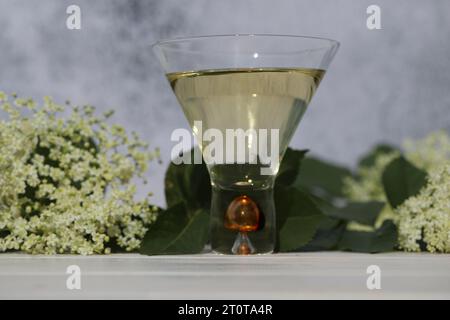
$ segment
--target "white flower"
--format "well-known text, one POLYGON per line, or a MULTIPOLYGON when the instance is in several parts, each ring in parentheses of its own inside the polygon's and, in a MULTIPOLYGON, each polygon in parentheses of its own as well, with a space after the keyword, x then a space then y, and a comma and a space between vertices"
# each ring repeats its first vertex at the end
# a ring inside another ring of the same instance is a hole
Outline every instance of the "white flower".
POLYGON ((9 114, 9 119, 0 121, 0 251, 19 250, 35 254, 73 253, 78 254, 111 253, 110 245, 117 245, 128 251, 137 249, 150 223, 155 220, 157 208, 150 206, 147 199, 140 201, 133 200, 137 190, 129 181, 144 174, 148 161, 155 157, 135 135, 129 140, 124 128, 106 124, 103 119, 95 117, 94 107, 74 108, 69 118, 64 120, 56 116, 66 108, 57 104, 51 98, 45 97, 43 106, 38 106, 30 99, 17 99, 11 104, 6 95, 0 91, 0 107, 9 114), (21 112, 24 108, 28 109, 26 118, 21 112))
POLYGON ((421 251, 420 241, 425 242, 427 251, 434 252, 450 252, 450 163, 434 171, 429 177, 427 186, 416 196, 408 199, 397 209, 399 216, 398 224, 399 238, 399 243, 402 248, 409 251, 421 251))
MULTIPOLYGON (((422 140, 415 141, 409 140, 404 143, 405 157, 416 166, 428 172, 428 182, 419 195, 409 198, 396 211, 387 205, 382 212, 376 224, 377 227, 386 219, 391 219, 397 223, 399 231, 399 243, 402 248, 409 251, 418 251, 422 250, 420 243, 426 244, 426 250, 433 252, 450 252, 450 136, 444 131, 439 131, 430 134, 422 140)), ((345 193, 351 200, 358 201, 378 200, 387 202, 382 185, 381 178, 386 165, 397 156, 399 152, 393 152, 379 155, 371 167, 360 167, 357 172, 358 178, 349 178, 345 180, 345 193)), ((349 227, 359 229, 359 225, 353 224, 349 227)))

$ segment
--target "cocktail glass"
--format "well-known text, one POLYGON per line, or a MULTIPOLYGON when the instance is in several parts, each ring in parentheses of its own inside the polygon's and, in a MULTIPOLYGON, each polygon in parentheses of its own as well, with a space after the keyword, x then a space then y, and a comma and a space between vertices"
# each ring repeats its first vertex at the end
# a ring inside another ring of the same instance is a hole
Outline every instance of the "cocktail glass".
POLYGON ((210 232, 211 247, 215 252, 227 254, 260 254, 273 252, 276 238, 275 213, 273 189, 280 162, 295 131, 305 111, 339 46, 338 42, 328 39, 312 37, 279 35, 220 35, 173 39, 156 43, 153 47, 196 138, 211 177, 212 193, 210 232))

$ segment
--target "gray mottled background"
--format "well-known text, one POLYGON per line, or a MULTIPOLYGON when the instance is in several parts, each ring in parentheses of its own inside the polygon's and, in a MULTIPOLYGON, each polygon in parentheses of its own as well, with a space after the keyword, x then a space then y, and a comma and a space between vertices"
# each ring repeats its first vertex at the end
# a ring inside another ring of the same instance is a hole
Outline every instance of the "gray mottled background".
POLYGON ((450 129, 450 1, 411 1, 349 0, 303 1, 289 0, 279 1, 257 0, 250 1, 170 0, 146 1, 142 0, 122 1, 0 0, 0 90, 38 98, 49 94, 61 102, 69 99, 78 104, 90 103, 102 109, 117 108, 115 121, 137 131, 153 145, 162 148, 163 165, 153 164, 149 174, 156 204, 164 204, 163 189, 163 176, 172 145, 170 135, 173 129, 188 126, 157 62, 149 49, 149 45, 159 39, 177 36, 236 33, 272 33, 313 35, 333 38, 341 42, 341 47, 291 144, 295 147, 309 148, 317 155, 352 165, 360 154, 380 140, 398 143, 407 137, 420 137, 432 130, 440 128, 450 129), (82 30, 68 30, 65 25, 66 7, 71 4, 80 5, 82 12, 82 30), (382 30, 369 31, 366 27, 366 7, 371 4, 378 4, 382 10, 382 30))

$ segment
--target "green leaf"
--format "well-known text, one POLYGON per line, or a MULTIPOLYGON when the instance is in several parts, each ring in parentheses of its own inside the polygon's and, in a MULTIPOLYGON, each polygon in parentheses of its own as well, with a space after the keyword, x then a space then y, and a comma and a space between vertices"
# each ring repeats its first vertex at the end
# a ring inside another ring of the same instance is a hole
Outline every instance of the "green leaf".
POLYGON ((192 212, 200 208, 209 208, 211 200, 211 188, 209 174, 205 164, 193 164, 194 149, 189 151, 191 159, 191 164, 181 164, 177 165, 172 162, 169 166, 165 176, 165 195, 168 207, 170 207, 182 201, 186 204, 188 211, 192 212))
POLYGON ((397 243, 397 228, 391 220, 386 220, 380 228, 373 232, 353 231, 346 231, 343 235, 338 247, 338 249, 348 251, 371 253, 392 251, 397 243))
POLYGON ((351 202, 343 207, 334 207, 327 212, 330 216, 348 221, 355 221, 362 224, 366 225, 373 226, 382 209, 384 208, 385 204, 384 202, 376 201, 371 201, 367 202, 351 202))
POLYGON ((276 185, 284 186, 288 186, 292 184, 295 180, 299 172, 301 163, 304 157, 308 150, 296 150, 288 148, 285 153, 281 162, 279 170, 276 179, 276 185))
POLYGON ((329 198, 332 197, 342 197, 344 196, 342 191, 344 178, 351 176, 350 170, 340 166, 326 162, 316 158, 308 157, 303 159, 299 174, 294 184, 296 186, 300 188, 322 197, 325 196, 329 198))
POLYGON ((304 245, 310 241, 316 232, 324 216, 313 200, 305 193, 293 187, 280 187, 275 190, 275 203, 277 215, 278 237, 278 241, 277 246, 279 251, 285 252, 294 250, 304 245))
POLYGON ((358 165, 364 167, 370 167, 374 165, 377 157, 384 154, 389 154, 396 151, 400 151, 395 147, 387 144, 380 144, 376 146, 360 159, 358 165))
POLYGON ((308 251, 333 250, 337 249, 338 244, 345 231, 348 222, 353 221, 368 225, 373 226, 380 212, 385 204, 382 202, 375 201, 365 202, 352 202, 348 203, 343 207, 338 207, 330 202, 316 196, 311 197, 320 209, 327 217, 322 222, 312 240, 305 246, 300 248, 300 251, 308 251))
POLYGON ((180 203, 173 206, 161 213, 155 223, 150 226, 142 242, 140 253, 148 255, 165 254, 191 254, 198 253, 202 251, 207 241, 208 228, 209 222, 209 215, 207 211, 200 209, 194 212, 191 217, 188 217, 184 203, 180 203))
POLYGON ((425 171, 419 169, 409 162, 402 156, 399 157, 391 161, 384 170, 382 177, 382 181, 387 199, 393 208, 397 207, 410 197, 417 195, 422 187, 426 185, 426 181, 427 175, 425 171))
POLYGON ((347 223, 343 220, 330 217, 325 217, 322 221, 317 231, 312 240, 298 250, 299 251, 312 251, 335 250, 339 242, 346 227, 347 223))

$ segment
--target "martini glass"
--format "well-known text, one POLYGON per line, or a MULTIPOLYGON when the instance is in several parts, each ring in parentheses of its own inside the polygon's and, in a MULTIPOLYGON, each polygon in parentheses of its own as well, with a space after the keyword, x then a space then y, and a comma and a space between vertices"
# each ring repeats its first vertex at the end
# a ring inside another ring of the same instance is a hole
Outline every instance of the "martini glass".
POLYGON ((279 35, 221 35, 174 39, 156 43, 153 47, 174 92, 192 129, 210 174, 212 189, 212 199, 210 217, 210 238, 213 251, 225 254, 260 254, 274 252, 276 236, 273 189, 280 162, 293 135, 304 113, 338 48, 339 42, 322 38, 279 35))

